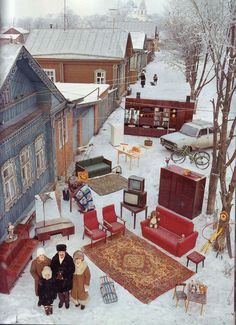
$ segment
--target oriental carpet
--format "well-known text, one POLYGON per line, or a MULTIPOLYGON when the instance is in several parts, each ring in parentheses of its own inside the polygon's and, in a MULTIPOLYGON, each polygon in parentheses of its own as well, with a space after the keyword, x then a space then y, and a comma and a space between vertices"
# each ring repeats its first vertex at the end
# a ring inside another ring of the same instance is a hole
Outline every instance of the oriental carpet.
POLYGON ((122 176, 118 174, 110 174, 96 178, 92 178, 88 180, 88 184, 92 190, 93 190, 100 195, 106 195, 120 190, 126 188, 128 184, 127 179, 122 176))
POLYGON ((119 234, 112 237, 112 239, 108 238, 106 244, 104 241, 96 242, 93 246, 87 245, 82 248, 83 252, 104 272, 127 290, 138 299, 145 304, 149 303, 165 292, 175 287, 175 284, 183 282, 192 276, 194 273, 178 262, 165 254, 149 243, 126 229, 125 235, 119 234))

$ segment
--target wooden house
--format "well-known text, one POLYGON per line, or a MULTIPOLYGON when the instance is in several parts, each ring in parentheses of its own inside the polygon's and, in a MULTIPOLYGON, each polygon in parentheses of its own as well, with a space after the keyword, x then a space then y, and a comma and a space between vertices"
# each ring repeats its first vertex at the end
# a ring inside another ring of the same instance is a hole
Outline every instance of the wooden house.
POLYGON ((100 85, 92 84, 68 83, 55 83, 56 86, 69 102, 73 104, 73 153, 77 155, 78 147, 87 145, 91 139, 99 130, 108 117, 115 108, 115 91, 109 90, 110 86, 107 84, 98 84, 100 85))
POLYGON ((130 34, 128 32, 115 29, 76 29, 72 30, 52 29, 32 30, 26 42, 26 47, 54 82, 78 83, 110 84, 111 89, 116 89, 118 99, 123 95, 127 88, 129 83, 130 59, 133 53, 133 48, 130 34))
MULTIPOLYGON (((65 138, 67 133, 63 131, 60 136, 58 133, 57 124, 63 125, 64 129, 69 129, 72 121, 71 114, 71 108, 67 106, 67 102, 63 95, 57 89, 54 84, 29 53, 24 46, 11 44, 3 46, 1 50, 0 97, 0 239, 5 235, 8 222, 14 223, 24 217, 32 207, 35 194, 50 188, 54 185, 58 171, 56 161, 61 158, 57 154, 56 143, 60 141, 67 145, 72 145, 72 133, 65 138)), ((73 153, 68 160, 73 158, 73 153)))
POLYGON ((136 83, 137 80, 140 72, 145 68, 147 64, 147 60, 148 56, 147 51, 145 47, 146 41, 146 34, 143 32, 131 32, 131 36, 133 45, 134 53, 130 61, 130 83, 136 83))
POLYGON ((29 34, 29 31, 24 29, 20 27, 16 27, 12 26, 11 27, 4 31, 3 32, 2 34, 5 35, 12 35, 12 38, 15 38, 17 34, 17 38, 18 42, 22 43, 26 43, 25 42, 29 34))

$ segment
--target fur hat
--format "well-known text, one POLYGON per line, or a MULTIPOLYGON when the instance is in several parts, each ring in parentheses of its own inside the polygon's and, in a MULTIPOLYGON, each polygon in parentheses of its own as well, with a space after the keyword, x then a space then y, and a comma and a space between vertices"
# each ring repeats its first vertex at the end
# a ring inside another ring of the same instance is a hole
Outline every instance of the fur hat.
POLYGON ((45 251, 43 247, 39 247, 37 250, 37 253, 36 254, 38 258, 40 255, 45 255, 45 251))
POLYGON ((84 253, 82 251, 78 250, 74 252, 73 257, 74 262, 77 260, 75 259, 80 259, 84 260, 84 253))
POLYGON ((48 266, 44 266, 44 267, 42 271, 42 276, 45 280, 46 276, 46 275, 50 275, 50 279, 52 276, 52 271, 50 267, 48 266))
POLYGON ((60 251, 66 251, 67 250, 67 246, 64 244, 59 244, 56 246, 56 250, 59 252, 60 251))

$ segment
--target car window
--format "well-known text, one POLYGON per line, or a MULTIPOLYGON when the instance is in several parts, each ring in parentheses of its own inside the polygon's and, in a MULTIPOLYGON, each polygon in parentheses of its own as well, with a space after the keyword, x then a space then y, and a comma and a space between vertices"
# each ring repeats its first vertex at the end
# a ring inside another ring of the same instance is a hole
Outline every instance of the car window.
POLYGON ((193 137, 197 137, 198 133, 198 129, 188 124, 184 124, 181 129, 180 132, 180 133, 193 137))
POLYGON ((207 128, 203 129, 201 129, 199 133, 199 136, 202 136, 207 135, 207 128))

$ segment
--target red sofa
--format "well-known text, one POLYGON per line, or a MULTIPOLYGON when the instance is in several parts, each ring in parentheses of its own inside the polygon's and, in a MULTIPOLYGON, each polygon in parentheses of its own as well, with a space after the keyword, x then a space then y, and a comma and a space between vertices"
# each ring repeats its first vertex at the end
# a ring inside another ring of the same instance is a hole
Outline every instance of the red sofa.
POLYGON ((195 247, 196 241, 198 236, 198 232, 193 230, 194 226, 193 222, 182 217, 172 211, 165 208, 159 205, 156 209, 160 214, 159 228, 155 229, 149 227, 149 219, 145 219, 141 224, 142 236, 153 242, 175 256, 180 257, 195 247))

